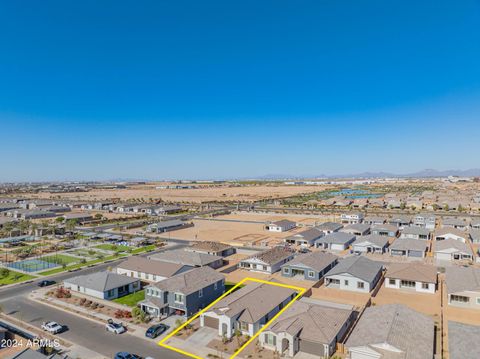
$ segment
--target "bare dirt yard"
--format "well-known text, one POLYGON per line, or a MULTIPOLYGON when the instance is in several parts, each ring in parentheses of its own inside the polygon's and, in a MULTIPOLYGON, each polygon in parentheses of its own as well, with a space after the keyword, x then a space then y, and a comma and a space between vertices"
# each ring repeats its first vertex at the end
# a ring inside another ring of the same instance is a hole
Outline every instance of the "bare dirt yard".
POLYGON ((215 218, 222 219, 234 220, 243 221, 258 221, 263 222, 278 221, 284 219, 290 220, 296 222, 298 226, 311 226, 325 222, 330 221, 337 221, 339 220, 338 216, 332 215, 308 215, 286 214, 261 213, 245 212, 235 212, 228 215, 219 216, 215 218))
POLYGON ((194 241, 212 241, 228 243, 233 245, 244 246, 258 245, 262 242, 269 242, 277 239, 280 243, 282 239, 295 233, 302 229, 296 229, 286 232, 279 233, 266 231, 263 223, 250 223, 210 220, 193 220, 194 226, 187 228, 169 232, 170 237, 194 241))
POLYGON ((161 199, 165 201, 178 202, 191 202, 198 203, 212 201, 255 201, 263 199, 271 199, 296 195, 304 193, 310 193, 324 190, 328 187, 319 185, 305 186, 291 186, 279 184, 252 185, 246 186, 204 185, 197 185, 198 188, 177 189, 157 188, 160 183, 151 183, 144 185, 137 185, 131 186, 125 189, 98 189, 87 192, 64 193, 56 194, 44 193, 32 194, 32 197, 43 198, 49 198, 53 196, 56 198, 66 198, 84 201, 99 200, 105 200, 115 198, 121 201, 127 201, 136 199, 155 200, 161 199))

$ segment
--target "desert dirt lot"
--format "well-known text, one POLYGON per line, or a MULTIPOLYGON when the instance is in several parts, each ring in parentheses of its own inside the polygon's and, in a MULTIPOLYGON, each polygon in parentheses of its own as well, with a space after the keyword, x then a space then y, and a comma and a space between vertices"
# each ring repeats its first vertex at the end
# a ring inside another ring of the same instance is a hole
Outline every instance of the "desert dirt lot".
POLYGON ((244 212, 233 212, 232 214, 215 217, 219 219, 224 219, 244 221, 259 221, 261 222, 276 221, 284 219, 290 220, 296 222, 298 226, 312 226, 323 222, 332 221, 339 221, 339 216, 331 215, 310 215, 288 214, 283 214, 244 212))
MULTIPOLYGON (((276 185, 262 185, 238 187, 216 186, 200 186, 199 188, 185 189, 156 189, 157 184, 131 186, 126 189, 99 189, 86 192, 65 193, 53 194, 57 198, 62 198, 85 201, 98 200, 105 200, 114 198, 124 201, 136 199, 155 200, 161 199, 165 201, 178 202, 189 202, 198 203, 210 201, 255 201, 263 199, 286 197, 304 193, 310 193, 325 190, 327 186, 298 186, 276 185)), ((53 195, 49 193, 41 193, 32 195, 32 197, 43 198, 49 198, 53 195)))
POLYGON ((246 223, 225 221, 207 220, 193 220, 194 226, 187 228, 174 231, 169 233, 172 238, 182 239, 194 241, 212 241, 228 243, 233 245, 242 246, 246 246, 257 245, 264 241, 269 242, 281 242, 283 238, 292 235, 302 229, 296 229, 286 232, 279 233, 266 231, 263 223, 246 223))

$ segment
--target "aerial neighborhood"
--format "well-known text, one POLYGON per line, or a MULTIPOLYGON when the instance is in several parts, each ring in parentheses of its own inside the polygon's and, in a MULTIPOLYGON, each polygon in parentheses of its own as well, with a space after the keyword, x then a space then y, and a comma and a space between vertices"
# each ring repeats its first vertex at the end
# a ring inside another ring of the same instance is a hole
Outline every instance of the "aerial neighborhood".
MULTIPOLYGON (((242 358, 424 359, 451 358, 474 358, 479 348, 474 338, 480 327, 480 276, 479 243, 480 195, 473 182, 454 183, 431 179, 427 189, 423 181, 398 184, 398 191, 380 180, 362 185, 355 182, 322 184, 321 199, 298 202, 303 196, 292 196, 272 201, 271 205, 253 200, 244 206, 227 202, 205 205, 196 202, 180 203, 175 194, 188 189, 129 183, 115 191, 126 194, 137 187, 147 186, 152 193, 168 191, 174 199, 168 203, 112 199, 92 201, 70 199, 70 186, 59 196, 48 195, 53 188, 43 186, 14 196, 22 187, 5 189, 0 201, 1 297, 3 328, 18 337, 32 335, 47 339, 61 338, 59 347, 40 347, 9 354, 11 358, 26 358, 34 352, 47 351, 59 357, 109 357, 101 343, 117 343, 113 351, 155 358, 170 357, 173 348, 205 358, 235 356, 242 358), (93 323, 91 345, 83 345, 72 336, 85 323, 93 323), (40 320, 36 314, 42 307, 47 310, 40 320), (471 341, 471 347, 463 346, 462 336, 471 341), (26 193, 42 194, 41 199, 28 197, 26 193), (127 338, 131 346, 124 346, 121 338, 127 338), (455 206, 452 201, 461 201, 462 206, 455 206)), ((220 192, 230 188, 241 191, 250 186, 211 182, 195 185, 220 192)), ((85 183, 85 193, 105 193, 106 189, 85 183)), ((280 188, 296 188, 297 184, 283 184, 280 188)))

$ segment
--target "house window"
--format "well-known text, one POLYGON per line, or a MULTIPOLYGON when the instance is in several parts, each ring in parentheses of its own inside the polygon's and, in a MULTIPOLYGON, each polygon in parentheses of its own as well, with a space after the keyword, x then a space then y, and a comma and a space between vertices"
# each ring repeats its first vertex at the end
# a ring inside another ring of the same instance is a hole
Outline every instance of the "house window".
POLYGON ((200 289, 198 293, 199 294, 199 298, 203 297, 203 289, 200 289))
POLYGON ((248 331, 248 323, 242 321, 238 324, 240 324, 240 330, 244 331, 248 331))
POLYGON ((183 305, 184 298, 183 294, 179 293, 175 293, 174 296, 174 301, 178 303, 182 303, 183 305))
POLYGON ((450 302, 468 303, 470 299, 471 298, 463 296, 455 295, 451 295, 450 298, 450 302))
POLYGON ((107 293, 108 297, 110 297, 114 296, 115 292, 115 291, 113 288, 111 291, 110 289, 107 293))
POLYGON ((477 297, 476 300, 476 304, 479 305, 480 305, 480 297, 477 297))
POLYGON ((429 288, 429 283, 422 283, 421 288, 425 290, 428 290, 429 288))
POLYGON ((265 334, 264 337, 265 343, 268 345, 275 346, 276 344, 276 336, 272 334, 265 334))
POLYGON ((286 268, 283 268, 283 272, 286 274, 290 273, 289 272, 289 268, 288 267, 284 267, 286 268))
POLYGON ((313 271, 309 271, 308 273, 308 277, 313 278, 314 278, 315 274, 313 271))
POLYGON ((153 281, 156 281, 158 279, 156 277, 158 276, 154 275, 153 276, 153 281))
POLYGON ((217 290, 218 286, 217 282, 215 282, 214 285, 214 290, 217 290))
POLYGON ((150 288, 147 288, 146 291, 147 296, 148 295, 152 295, 152 292, 150 288))
POLYGON ((411 288, 415 287, 415 283, 414 281, 402 280, 401 281, 401 286, 403 287, 407 287, 411 288))
POLYGON ((396 285, 396 279, 391 279, 393 278, 389 279, 389 284, 392 285, 396 285))
POLYGON ((267 271, 267 266, 263 265, 263 270, 266 271, 267 271))
POLYGON ((362 282, 357 282, 357 288, 360 289, 364 289, 364 283, 362 282))
POLYGON ((349 285, 349 281, 348 280, 344 280, 344 285, 347 286, 349 285))

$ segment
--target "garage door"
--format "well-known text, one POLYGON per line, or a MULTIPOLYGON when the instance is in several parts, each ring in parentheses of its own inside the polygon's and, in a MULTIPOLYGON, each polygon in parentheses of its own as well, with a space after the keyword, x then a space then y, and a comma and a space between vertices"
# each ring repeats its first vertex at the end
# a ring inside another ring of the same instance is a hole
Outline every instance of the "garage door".
POLYGON ((412 257, 416 257, 420 258, 423 257, 423 252, 421 251, 410 250, 409 252, 409 256, 412 257))
POLYGON ((211 328, 218 329, 219 320, 216 318, 211 317, 207 316, 204 316, 204 325, 211 328))
POLYGON ((324 354, 324 348, 323 344, 317 343, 299 339, 299 351, 302 352, 322 357, 324 354))

